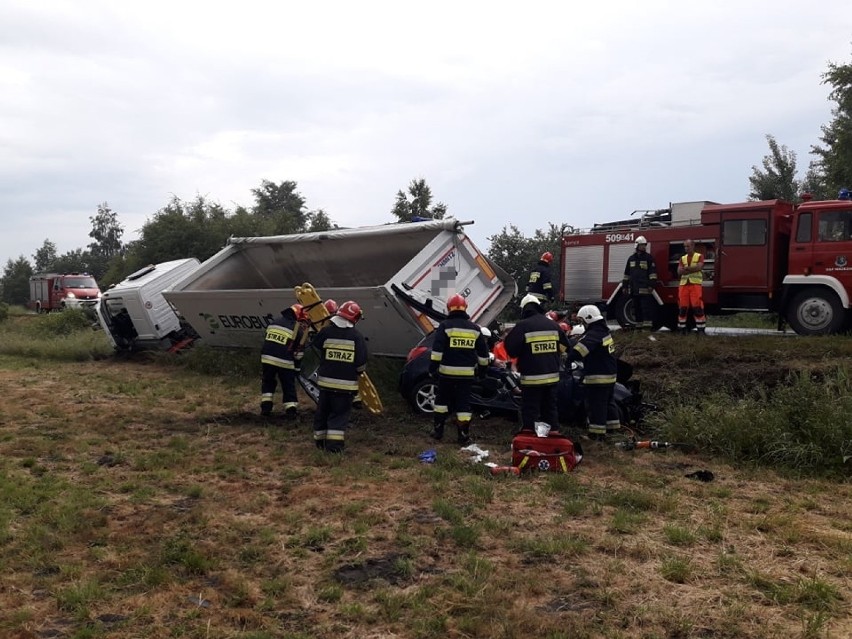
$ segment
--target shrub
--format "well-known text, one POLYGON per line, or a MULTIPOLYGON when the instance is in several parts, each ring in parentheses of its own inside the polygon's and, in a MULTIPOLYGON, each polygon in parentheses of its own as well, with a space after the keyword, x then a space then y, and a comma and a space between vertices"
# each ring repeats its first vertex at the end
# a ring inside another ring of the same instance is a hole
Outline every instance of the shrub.
POLYGON ((796 373, 770 391, 759 387, 746 397, 736 398, 723 391, 669 407, 655 418, 662 435, 669 440, 692 445, 703 451, 724 456, 735 461, 751 461, 776 467, 812 473, 828 473, 839 470, 852 453, 852 422, 847 418, 852 410, 852 381, 846 368, 839 366, 820 374, 796 373))

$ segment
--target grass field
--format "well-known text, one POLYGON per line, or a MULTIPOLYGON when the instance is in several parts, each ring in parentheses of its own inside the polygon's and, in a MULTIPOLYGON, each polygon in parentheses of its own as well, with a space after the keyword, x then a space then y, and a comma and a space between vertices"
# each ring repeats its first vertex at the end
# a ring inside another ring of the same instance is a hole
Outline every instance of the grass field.
MULTIPOLYGON (((647 395, 663 409, 649 426, 655 434, 684 436, 696 445, 684 450, 622 452, 605 443, 584 442, 586 457, 574 474, 493 478, 450 443, 439 444, 436 464, 419 464, 417 454, 431 446, 428 422, 413 416, 395 394, 396 362, 371 362, 388 407, 384 416, 357 413, 343 457, 318 453, 311 443, 311 405, 303 398, 298 423, 257 417, 259 387, 257 356, 197 351, 188 356, 113 358, 99 333, 82 326, 58 331, 53 318, 11 318, 0 330, 0 637, 166 637, 263 639, 403 637, 564 638, 844 638, 852 636, 852 464, 843 461, 849 424, 829 424, 814 444, 812 423, 841 419, 848 408, 849 339, 703 338, 617 336, 623 356, 633 362, 647 395), (699 468, 713 471, 715 480, 706 484, 684 476, 699 468), (793 464, 803 447, 812 452, 808 463, 793 464), (737 432, 776 434, 771 440, 737 432), (763 446, 783 455, 766 456, 763 446)), ((508 463, 512 424, 500 418, 475 421, 475 438, 497 463, 508 463)))

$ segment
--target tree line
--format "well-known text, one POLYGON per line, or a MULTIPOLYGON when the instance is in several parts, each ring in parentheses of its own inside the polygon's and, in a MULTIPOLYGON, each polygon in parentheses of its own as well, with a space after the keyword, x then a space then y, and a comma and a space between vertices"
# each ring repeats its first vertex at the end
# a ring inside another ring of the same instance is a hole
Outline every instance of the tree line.
MULTIPOLYGON (((12 304, 26 304, 29 299, 29 279, 33 274, 51 272, 68 273, 75 272, 92 274, 103 290, 146 265, 190 257, 203 261, 218 252, 230 237, 252 237, 323 231, 338 227, 323 209, 310 210, 295 181, 274 182, 263 179, 260 186, 251 190, 254 202, 250 207, 238 206, 231 211, 203 196, 187 201, 175 196, 142 225, 138 240, 123 243, 124 229, 117 214, 106 201, 98 205, 95 214, 89 218, 92 226, 88 236, 93 240, 86 246, 58 255, 56 243, 47 238, 30 259, 23 255, 7 261, 0 282, 0 301, 12 304)), ((428 218, 441 219, 448 208, 442 203, 433 204, 432 191, 423 178, 412 179, 407 189, 398 191, 391 213, 399 222, 428 218)))
MULTIPOLYGON (((338 227, 322 209, 309 210, 294 181, 273 182, 264 179, 258 188, 251 190, 255 202, 249 207, 238 206, 232 211, 200 195, 189 201, 174 197, 142 226, 138 240, 123 243, 124 229, 116 213, 104 201, 90 219, 92 242, 87 246, 59 255, 53 242, 47 238, 30 260, 23 255, 7 261, 0 282, 0 301, 23 305, 29 298, 29 278, 36 272, 89 272, 105 288, 148 264, 190 257, 205 260, 223 247, 229 237, 265 236, 328 230, 338 227)), ((822 127, 818 142, 811 146, 812 161, 804 175, 799 175, 796 155, 769 133, 766 137, 770 149, 760 166, 754 165, 749 179, 749 200, 782 199, 798 203, 807 191, 816 199, 834 199, 841 187, 852 187, 852 64, 829 63, 827 71, 822 74, 822 84, 830 86, 829 100, 834 102, 831 121, 822 127)), ((552 222, 527 237, 512 223, 490 238, 487 255, 523 285, 540 255, 548 250, 554 255, 553 272, 560 273, 561 238, 572 227, 552 222)), ((414 221, 420 219, 442 219, 447 213, 447 205, 441 202, 434 203, 431 189, 423 178, 416 178, 404 189, 398 191, 390 213, 398 221, 414 221)))

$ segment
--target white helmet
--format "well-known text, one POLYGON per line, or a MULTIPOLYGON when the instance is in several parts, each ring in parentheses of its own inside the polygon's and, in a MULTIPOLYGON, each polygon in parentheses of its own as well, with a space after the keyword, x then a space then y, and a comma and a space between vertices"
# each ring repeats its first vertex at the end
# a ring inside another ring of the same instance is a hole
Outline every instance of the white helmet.
POLYGON ((492 336, 492 331, 488 328, 484 326, 483 325, 480 329, 481 334, 486 338, 491 338, 492 336))
POLYGON ((647 241, 645 237, 641 235, 637 237, 635 241, 635 245, 637 246, 641 244, 647 244, 647 241))
POLYGON ((577 337, 583 335, 585 332, 585 326, 581 323, 573 325, 570 337, 577 337))
POLYGON ((595 305, 589 304, 580 308, 576 316, 581 319, 586 325, 603 319, 600 309, 595 305))
POLYGON ((520 308, 522 309, 528 304, 533 303, 539 305, 541 304, 541 300, 534 295, 529 293, 523 297, 520 303, 520 308))

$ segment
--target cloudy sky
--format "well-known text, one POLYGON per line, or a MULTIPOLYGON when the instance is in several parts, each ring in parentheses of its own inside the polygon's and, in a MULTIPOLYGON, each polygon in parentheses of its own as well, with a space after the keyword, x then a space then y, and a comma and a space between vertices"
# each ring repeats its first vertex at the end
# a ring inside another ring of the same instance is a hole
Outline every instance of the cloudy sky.
POLYGON ((528 235, 550 222, 584 226, 677 201, 746 199, 751 168, 767 153, 766 133, 797 153, 802 172, 832 105, 820 77, 829 62, 852 62, 852 12, 847 1, 758 0, 565 2, 397 1, 234 2, 2 0, 0 12, 0 260, 31 255, 48 238, 63 252, 86 246, 97 204, 106 200, 119 215, 127 240, 174 195, 187 200, 201 194, 229 207, 252 204, 251 190, 263 180, 295 180, 310 209, 322 208, 341 226, 388 223, 396 191, 422 176, 455 217, 476 221, 469 234, 485 250, 488 238, 512 222, 528 235))

